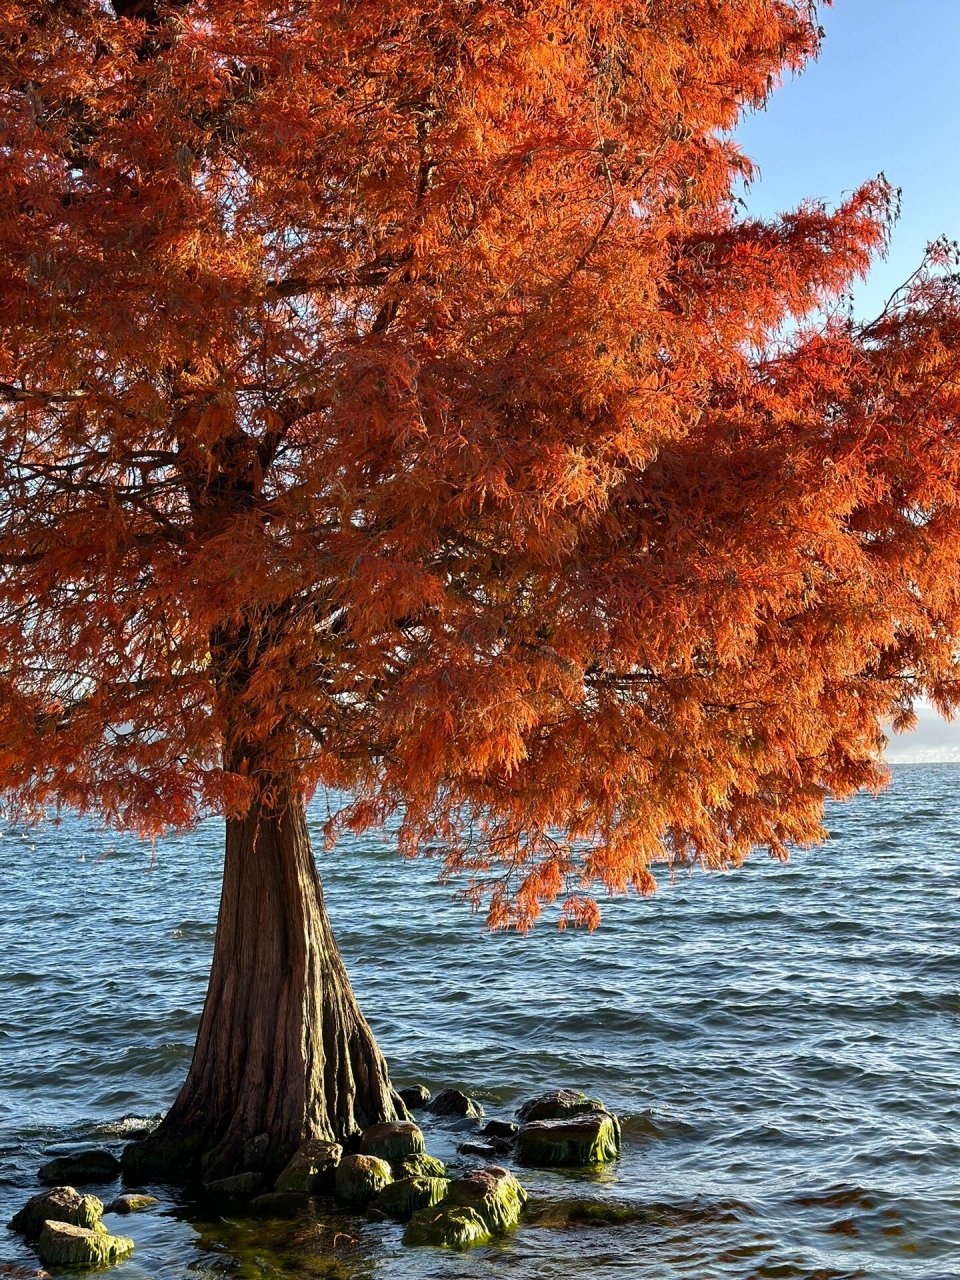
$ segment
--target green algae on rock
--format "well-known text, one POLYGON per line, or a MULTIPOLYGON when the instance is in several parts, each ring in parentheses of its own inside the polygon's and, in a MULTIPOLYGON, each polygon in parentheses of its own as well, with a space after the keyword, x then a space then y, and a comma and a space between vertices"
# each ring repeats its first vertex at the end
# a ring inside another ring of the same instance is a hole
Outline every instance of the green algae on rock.
POLYGON ((388 1121, 371 1126, 362 1133, 360 1141, 360 1153, 388 1160, 398 1159, 411 1155, 418 1155, 424 1153, 424 1141, 422 1132, 416 1124, 409 1121, 388 1121))
POLYGON ((127 1193, 118 1197, 106 1206, 106 1212, 121 1214, 128 1214, 145 1210, 161 1203, 156 1197, 147 1194, 127 1193))
POLYGON ((100 1220, 104 1211, 103 1203, 96 1197, 89 1195, 80 1195, 72 1186, 59 1186, 31 1198, 9 1222, 10 1229, 29 1239, 36 1239, 40 1234, 46 1221, 59 1221, 92 1230, 102 1230, 100 1220))
POLYGON ((600 1100, 589 1097, 581 1091, 570 1089, 557 1089, 542 1094, 525 1102, 516 1113, 521 1124, 544 1120, 564 1119, 583 1112, 607 1111, 605 1104, 600 1100))
POLYGON ((607 1111, 592 1110, 563 1119, 538 1120, 522 1126, 518 1135, 518 1153, 521 1160, 534 1167, 575 1167, 599 1164, 615 1159, 620 1152, 621 1132, 618 1118, 607 1111))
POLYGON ((527 1200, 527 1193, 512 1173, 500 1167, 491 1166, 475 1170, 449 1183, 446 1200, 450 1205, 468 1207, 476 1211, 487 1225, 491 1235, 501 1235, 517 1225, 527 1200))
POLYGON ((48 1220, 44 1224, 38 1240, 37 1251, 42 1261, 48 1265, 66 1265, 82 1267, 104 1267, 118 1262, 129 1256, 134 1250, 134 1241, 127 1237, 110 1235, 103 1230, 92 1230, 72 1224, 48 1220))
POLYGON ((649 1210, 644 1207, 613 1201, 594 1199, 575 1199, 560 1201, 541 1201, 528 1208, 527 1220, 537 1227, 552 1229, 581 1226, 586 1227, 594 1226, 598 1227, 617 1226, 649 1220, 649 1210))
POLYGON ((109 1152, 101 1150, 91 1150, 70 1155, 57 1157, 44 1164, 38 1172, 39 1181, 49 1184, 63 1184, 74 1181, 82 1183, 111 1181, 119 1175, 121 1168, 120 1162, 109 1152))
POLYGON ((364 1154, 357 1154, 344 1157, 339 1164, 336 1171, 336 1195, 340 1200, 349 1205, 365 1208, 393 1179, 389 1163, 375 1156, 364 1154))
POLYGON ((403 1238, 404 1245, 416 1247, 428 1246, 443 1247, 460 1250, 487 1243, 491 1240, 492 1234, 487 1224, 477 1211, 470 1207, 441 1203, 438 1207, 423 1209, 415 1212, 407 1225, 403 1238))
POLYGON ((425 1153, 414 1154, 390 1162, 394 1178, 417 1177, 441 1178, 445 1176, 446 1170, 444 1163, 437 1158, 425 1153))
POLYGON ((314 1194, 332 1192, 335 1184, 336 1170, 344 1153, 340 1144, 319 1139, 310 1139, 299 1148, 277 1178, 273 1190, 279 1193, 296 1192, 314 1194))
POLYGON ((384 1188, 372 1203, 371 1208, 389 1217, 401 1220, 407 1220, 418 1210, 432 1207, 444 1199, 449 1185, 448 1180, 443 1178, 419 1177, 404 1177, 396 1180, 384 1188))

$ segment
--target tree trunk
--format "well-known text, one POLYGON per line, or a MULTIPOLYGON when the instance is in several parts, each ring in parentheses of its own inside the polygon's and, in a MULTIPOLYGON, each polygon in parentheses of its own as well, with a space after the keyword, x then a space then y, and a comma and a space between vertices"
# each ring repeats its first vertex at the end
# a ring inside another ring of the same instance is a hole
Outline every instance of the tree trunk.
POLYGON ((202 1176, 205 1181, 248 1170, 274 1174, 308 1137, 341 1141, 372 1123, 394 1118, 404 1110, 390 1087, 386 1063, 360 1011, 333 938, 310 845, 303 804, 297 796, 277 812, 253 811, 245 820, 228 821, 223 885, 211 976, 189 1075, 175 1102, 156 1132, 124 1153, 127 1171, 202 1176))

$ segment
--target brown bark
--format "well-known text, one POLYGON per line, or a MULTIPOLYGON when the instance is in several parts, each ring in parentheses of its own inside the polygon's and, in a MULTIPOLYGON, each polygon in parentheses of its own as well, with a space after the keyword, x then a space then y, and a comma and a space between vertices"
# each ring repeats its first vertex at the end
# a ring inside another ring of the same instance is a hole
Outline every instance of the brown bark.
POLYGON ((296 797, 276 812, 255 811, 243 821, 228 821, 224 877, 211 976, 190 1071, 182 1090, 158 1130, 124 1154, 128 1171, 197 1175, 209 1180, 253 1168, 269 1174, 279 1169, 302 1142, 313 1136, 342 1141, 372 1123, 397 1117, 397 1108, 384 1059, 360 1011, 333 938, 310 845, 302 801, 296 797))

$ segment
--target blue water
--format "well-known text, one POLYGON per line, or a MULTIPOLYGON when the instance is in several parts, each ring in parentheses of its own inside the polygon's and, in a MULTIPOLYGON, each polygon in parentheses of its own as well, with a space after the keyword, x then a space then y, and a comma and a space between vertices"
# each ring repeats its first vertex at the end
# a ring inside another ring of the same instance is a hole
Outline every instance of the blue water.
MULTIPOLYGON (((960 1267, 960 766, 896 767, 890 791, 830 809, 831 843, 783 866, 759 856, 738 873, 680 878, 651 900, 611 900, 595 935, 540 929, 527 938, 483 934, 480 922, 436 883, 431 863, 401 864, 385 838, 355 839, 320 859, 329 907, 359 997, 392 1065, 394 1081, 464 1088, 482 1098, 488 1114, 510 1115, 517 1101, 550 1085, 571 1084, 601 1095, 624 1119, 622 1159, 596 1174, 521 1173, 534 1199, 530 1218, 510 1239, 465 1255, 404 1250, 397 1227, 325 1214, 282 1225, 205 1218, 165 1193, 160 1211, 107 1222, 137 1239, 136 1256, 117 1272, 124 1280, 229 1277, 358 1277, 545 1280, 563 1276, 761 1280, 950 1280, 960 1267), (601 1199, 633 1211, 618 1225, 571 1223, 562 1206, 572 1197, 601 1199)), ((0 1222, 36 1188, 35 1170, 47 1153, 95 1143, 119 1149, 126 1133, 168 1106, 187 1067, 212 947, 221 853, 217 826, 159 844, 152 871, 148 846, 69 820, 0 839, 0 1222)), ((32 1253, 0 1226, 0 1261, 36 1267, 32 1253)), ((428 1149, 455 1162, 457 1136, 440 1127, 427 1131, 428 1149)))

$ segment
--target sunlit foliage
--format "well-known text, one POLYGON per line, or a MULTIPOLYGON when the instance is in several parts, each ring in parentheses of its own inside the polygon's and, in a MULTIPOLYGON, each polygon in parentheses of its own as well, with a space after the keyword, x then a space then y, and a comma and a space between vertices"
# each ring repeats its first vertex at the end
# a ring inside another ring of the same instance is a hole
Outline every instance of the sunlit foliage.
POLYGON ((563 921, 595 923, 594 889, 650 891, 656 862, 735 866, 751 849, 819 839, 823 799, 882 782, 882 725, 924 694, 946 711, 959 702, 960 450, 956 447, 958 304, 949 248, 942 245, 872 324, 852 320, 841 296, 883 248, 897 198, 882 179, 867 183, 832 211, 814 203, 765 223, 745 216, 737 200, 752 167, 730 136, 736 121, 817 51, 816 14, 796 0, 113 0, 8 0, 0 12, 0 715, 0 784, 20 811, 68 803, 152 834, 282 793, 287 785, 349 789, 356 801, 338 820, 362 827, 399 814, 404 851, 440 850, 496 926, 532 923, 544 902, 558 902, 563 921))

